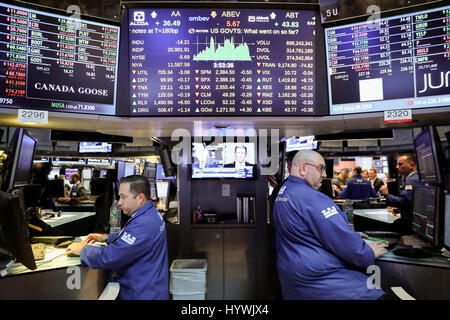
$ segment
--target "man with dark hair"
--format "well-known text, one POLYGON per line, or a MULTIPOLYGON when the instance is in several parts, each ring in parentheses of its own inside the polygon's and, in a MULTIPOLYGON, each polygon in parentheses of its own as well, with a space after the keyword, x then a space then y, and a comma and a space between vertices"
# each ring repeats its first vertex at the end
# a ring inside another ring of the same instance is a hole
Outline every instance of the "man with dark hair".
POLYGON ((253 166, 253 164, 246 161, 245 162, 247 155, 247 149, 245 145, 239 145, 235 147, 235 160, 233 163, 229 163, 224 165, 225 168, 244 168, 249 166, 253 166))
POLYGON ((372 168, 369 171, 369 180, 374 188, 376 192, 378 192, 380 188, 380 187, 384 185, 384 183, 382 179, 378 178, 376 169, 372 168))
POLYGON ((388 195, 388 189, 386 185, 381 186, 379 190, 381 194, 386 196, 386 204, 389 206, 396 207, 400 209, 401 214, 401 218, 412 219, 413 201, 413 188, 421 188, 425 185, 421 183, 417 172, 417 167, 416 160, 414 154, 407 153, 402 155, 398 157, 396 169, 401 176, 405 177, 405 181, 400 196, 388 195))
POLYGON ((91 268, 112 270, 109 276, 109 281, 114 281, 120 284, 119 299, 126 299, 165 300, 169 299, 168 276, 168 266, 167 243, 165 225, 162 217, 149 199, 150 188, 148 180, 144 176, 133 175, 124 177, 120 180, 119 195, 120 199, 118 203, 124 214, 131 216, 120 233, 107 234, 90 234, 85 241, 68 246, 66 254, 74 253, 80 255, 82 264, 91 268), (92 246, 87 244, 97 241, 109 243, 104 247, 92 246))
POLYGON ((347 181, 345 189, 339 193, 339 198, 346 198, 354 200, 366 199, 370 197, 376 197, 377 195, 369 180, 365 179, 361 176, 362 171, 361 167, 357 166, 353 170, 353 177, 348 181, 347 181))
POLYGON ((58 200, 63 201, 69 201, 73 198, 76 198, 80 200, 87 199, 87 193, 81 181, 80 175, 78 173, 74 172, 69 177, 69 183, 73 185, 72 186, 69 191, 69 195, 68 197, 64 197, 58 198, 58 200))

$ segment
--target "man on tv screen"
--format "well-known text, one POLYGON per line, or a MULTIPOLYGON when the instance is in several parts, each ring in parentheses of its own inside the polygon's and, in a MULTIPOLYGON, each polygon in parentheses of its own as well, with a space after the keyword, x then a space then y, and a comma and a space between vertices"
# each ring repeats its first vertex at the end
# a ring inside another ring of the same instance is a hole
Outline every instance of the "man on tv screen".
POLYGON ((251 166, 253 166, 253 164, 246 161, 245 162, 247 155, 247 147, 244 145, 239 145, 235 147, 235 160, 233 163, 229 163, 224 165, 225 168, 243 168, 251 166))
POLYGON ((195 157, 194 162, 192 166, 199 169, 210 168, 218 167, 217 162, 210 158, 209 155, 208 151, 205 146, 201 143, 197 143, 195 144, 194 145, 194 151, 195 157))

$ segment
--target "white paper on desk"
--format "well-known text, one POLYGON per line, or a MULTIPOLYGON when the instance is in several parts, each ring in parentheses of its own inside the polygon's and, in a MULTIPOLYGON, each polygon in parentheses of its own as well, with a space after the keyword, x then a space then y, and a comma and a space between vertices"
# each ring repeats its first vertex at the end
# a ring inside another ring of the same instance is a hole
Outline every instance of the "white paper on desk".
POLYGON ((66 249, 64 248, 55 248, 49 252, 46 252, 45 257, 45 259, 36 261, 37 266, 38 265, 52 260, 64 254, 66 249))
POLYGON ((391 215, 391 212, 385 211, 371 211, 367 214, 372 215, 391 215))

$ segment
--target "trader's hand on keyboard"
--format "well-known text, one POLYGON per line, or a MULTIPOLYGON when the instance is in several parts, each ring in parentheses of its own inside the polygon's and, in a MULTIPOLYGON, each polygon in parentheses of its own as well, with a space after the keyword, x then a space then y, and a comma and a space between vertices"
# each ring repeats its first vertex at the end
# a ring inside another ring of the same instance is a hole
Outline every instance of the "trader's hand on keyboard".
POLYGON ((67 247, 65 254, 66 256, 70 254, 74 254, 79 256, 81 253, 81 251, 85 245, 87 245, 88 244, 84 241, 80 242, 77 242, 73 243, 67 247))
POLYGON ((375 256, 375 258, 377 258, 383 254, 387 252, 387 251, 386 247, 389 245, 379 242, 373 242, 369 244, 369 245, 373 251, 375 256))
POLYGON ((360 236, 362 239, 366 239, 370 237, 369 236, 363 232, 359 232, 360 236))
POLYGON ((87 243, 94 242, 106 242, 108 238, 108 236, 107 234, 93 233, 91 234, 89 234, 85 240, 87 243))

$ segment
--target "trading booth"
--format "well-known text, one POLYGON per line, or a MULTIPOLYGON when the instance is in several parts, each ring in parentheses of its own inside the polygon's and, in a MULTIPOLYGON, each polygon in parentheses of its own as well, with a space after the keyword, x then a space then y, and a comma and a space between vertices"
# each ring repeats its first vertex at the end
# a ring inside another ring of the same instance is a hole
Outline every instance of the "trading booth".
MULTIPOLYGON (((208 264, 203 295, 206 300, 282 300, 277 276, 272 205, 279 188, 289 175, 288 156, 299 150, 316 150, 325 157, 327 177, 320 188, 347 216, 352 230, 366 233, 371 241, 388 243, 388 252, 375 260, 381 272, 381 287, 387 292, 403 290, 417 300, 450 299, 450 127, 450 6, 444 1, 419 1, 413 6, 386 4, 366 8, 356 2, 354 6, 333 1, 281 2, 123 1, 105 11, 112 15, 99 18, 94 14, 12 0, 0 4, 0 299, 98 299, 107 285, 107 271, 83 267, 79 256, 65 256, 65 247, 94 232, 109 233, 110 208, 117 199, 120 178, 136 174, 146 177, 150 185, 150 197, 166 224, 169 267, 177 259, 205 259, 208 264), (362 167, 384 182, 390 195, 401 195, 403 180, 396 167, 397 157, 405 152, 415 155, 421 186, 412 188, 411 219, 403 218, 381 193, 362 199, 339 198, 339 175, 344 168, 362 167)), ((122 228, 129 217, 121 213, 122 228)))

